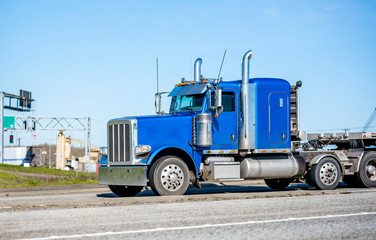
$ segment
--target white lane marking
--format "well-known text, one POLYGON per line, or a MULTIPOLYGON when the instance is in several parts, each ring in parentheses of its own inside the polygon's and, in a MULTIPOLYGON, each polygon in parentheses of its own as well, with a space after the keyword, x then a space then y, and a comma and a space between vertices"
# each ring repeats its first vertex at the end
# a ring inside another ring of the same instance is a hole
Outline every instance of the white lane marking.
POLYGON ((82 234, 61 236, 53 236, 38 238, 33 238, 21 239, 24 240, 40 240, 61 239, 79 238, 92 237, 96 237, 113 235, 117 235, 136 234, 143 233, 158 232, 179 230, 198 229, 218 227, 224 227, 241 225, 260 224, 269 223, 286 222, 295 221, 314 220, 321 219, 338 218, 358 216, 369 215, 376 215, 376 212, 363 212, 359 213, 343 214, 336 215, 314 216, 297 218, 293 218, 275 219, 254 221, 238 222, 229 223, 209 224, 189 226, 162 228, 145 229, 114 232, 90 233, 86 234, 82 234))

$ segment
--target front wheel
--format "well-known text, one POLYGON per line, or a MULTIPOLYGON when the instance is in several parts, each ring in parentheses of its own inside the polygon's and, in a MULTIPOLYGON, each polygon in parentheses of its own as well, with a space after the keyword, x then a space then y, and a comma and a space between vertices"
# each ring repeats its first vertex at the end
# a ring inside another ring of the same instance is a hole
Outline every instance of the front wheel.
POLYGON ((131 197, 137 195, 143 188, 143 186, 125 186, 113 185, 109 185, 109 187, 112 192, 120 197, 131 197))
POLYGON ((332 158, 328 157, 324 157, 320 162, 313 166, 312 167, 310 171, 310 179, 312 183, 312 185, 319 189, 324 190, 331 190, 336 188, 339 183, 341 176, 341 172, 340 167, 337 161, 332 158))
POLYGON ((157 195, 181 195, 185 193, 189 185, 189 170, 185 162, 181 159, 175 156, 166 156, 158 159, 152 166, 150 170, 149 177, 150 185, 153 191, 157 195))
POLYGON ((272 189, 278 190, 282 190, 286 188, 292 181, 292 179, 264 179, 265 182, 268 187, 272 189))

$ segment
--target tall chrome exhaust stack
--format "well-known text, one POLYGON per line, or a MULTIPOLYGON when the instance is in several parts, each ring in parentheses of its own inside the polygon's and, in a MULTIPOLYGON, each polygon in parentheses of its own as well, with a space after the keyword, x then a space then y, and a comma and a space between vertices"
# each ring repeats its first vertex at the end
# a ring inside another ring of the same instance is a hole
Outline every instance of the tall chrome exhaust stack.
POLYGON ((248 84, 249 78, 249 62, 252 56, 252 50, 250 50, 244 54, 242 61, 242 84, 248 84))
POLYGON ((201 73, 201 68, 202 60, 201 58, 197 58, 194 64, 194 80, 195 82, 199 82, 200 81, 201 73))
POLYGON ((249 102, 248 98, 249 94, 248 88, 249 84, 249 62, 252 56, 252 50, 250 50, 244 54, 242 61, 242 80, 241 91, 242 111, 242 115, 241 132, 239 142, 239 149, 242 150, 249 150, 250 148, 249 124, 249 118, 250 118, 248 110, 249 110, 249 102))

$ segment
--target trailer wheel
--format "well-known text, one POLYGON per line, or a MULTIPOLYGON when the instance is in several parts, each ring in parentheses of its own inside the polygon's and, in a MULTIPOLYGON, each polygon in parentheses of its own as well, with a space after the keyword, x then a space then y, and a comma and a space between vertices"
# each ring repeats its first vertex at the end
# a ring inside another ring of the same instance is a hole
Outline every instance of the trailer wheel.
POLYGON ((368 152, 363 159, 360 164, 359 172, 355 173, 355 175, 356 179, 360 182, 362 186, 367 187, 376 187, 376 153, 374 152, 368 152))
POLYGON ((286 188, 292 181, 292 179, 264 179, 265 182, 268 187, 272 189, 278 190, 282 190, 286 188))
POLYGON ((185 162, 181 159, 175 156, 170 155, 159 158, 152 166, 150 170, 149 177, 150 185, 153 191, 157 195, 181 195, 185 193, 189 185, 189 170, 185 162))
POLYGON ((336 188, 339 183, 341 176, 341 172, 340 167, 337 161, 332 158, 328 157, 325 157, 317 164, 313 166, 312 167, 310 171, 310 178, 312 182, 312 185, 318 189, 325 190, 331 190, 335 188, 336 188))
POLYGON ((143 188, 143 186, 123 186, 113 185, 109 185, 109 187, 112 192, 120 197, 131 197, 137 195, 143 188))

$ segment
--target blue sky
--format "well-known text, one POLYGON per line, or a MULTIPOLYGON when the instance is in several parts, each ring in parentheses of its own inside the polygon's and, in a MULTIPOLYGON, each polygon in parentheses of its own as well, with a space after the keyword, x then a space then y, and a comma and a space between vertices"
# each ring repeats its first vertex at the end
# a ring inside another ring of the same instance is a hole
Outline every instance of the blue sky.
MULTIPOLYGON (((205 77, 217 77, 223 51, 228 49, 221 75, 225 81, 241 79, 240 59, 247 50, 253 49, 250 77, 277 77, 286 79, 292 84, 301 79, 303 83, 301 90, 301 124, 303 129, 310 131, 341 131, 344 127, 358 132, 376 106, 376 1, 242 1, 238 0, 218 1, 67 1, 34 1, 0 0, 0 91, 16 94, 22 89, 31 91, 36 102, 33 116, 89 116, 92 120, 92 144, 106 146, 106 122, 112 118, 133 115, 148 115, 154 113, 154 94, 156 90, 155 58, 159 58, 160 90, 169 91, 182 77, 193 79, 193 61, 200 56, 203 60, 202 73, 205 77)), ((25 134, 15 133, 15 138, 21 138, 23 144, 55 143, 57 132, 37 132, 38 140, 31 140, 31 133, 25 134)), ((67 133, 78 139, 85 139, 78 133, 67 133)), ((26 115, 21 113, 5 111, 5 115, 26 115)))

